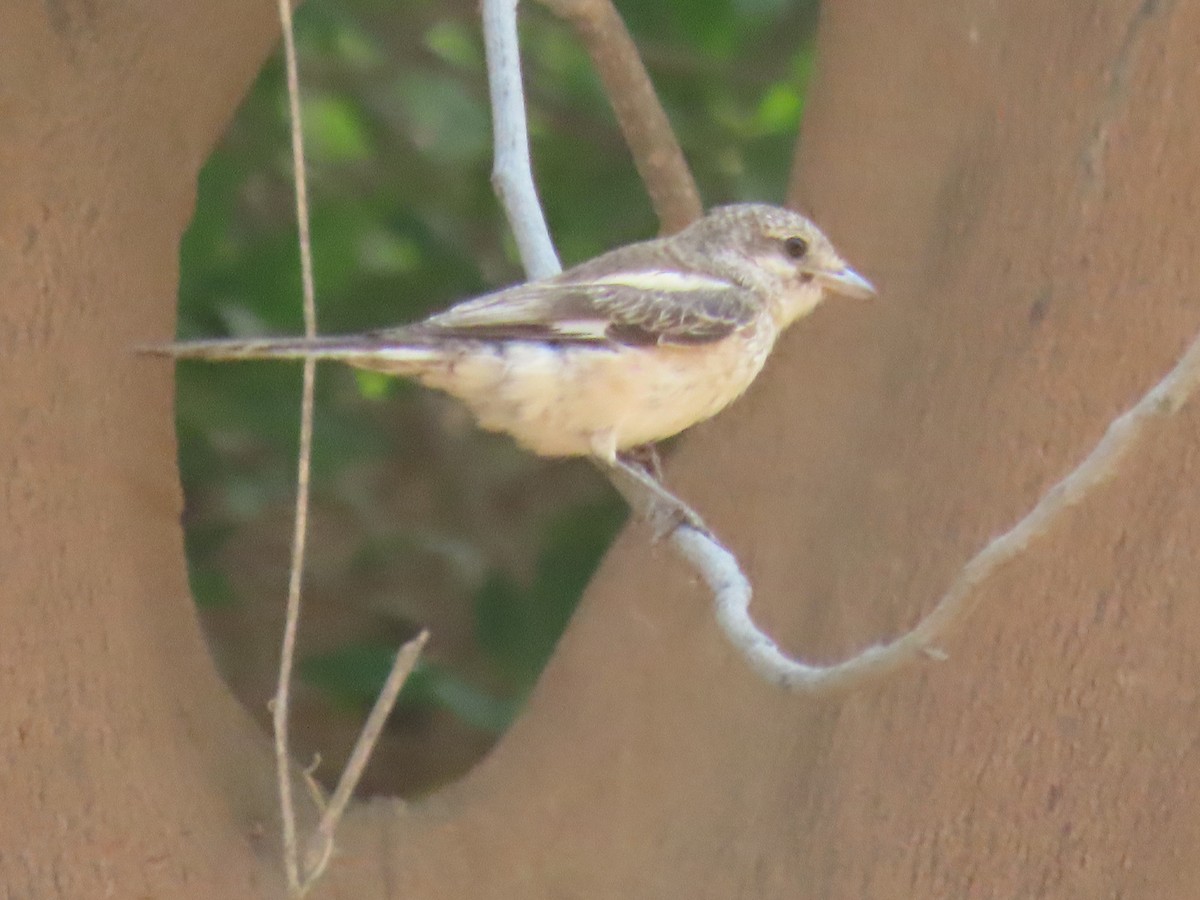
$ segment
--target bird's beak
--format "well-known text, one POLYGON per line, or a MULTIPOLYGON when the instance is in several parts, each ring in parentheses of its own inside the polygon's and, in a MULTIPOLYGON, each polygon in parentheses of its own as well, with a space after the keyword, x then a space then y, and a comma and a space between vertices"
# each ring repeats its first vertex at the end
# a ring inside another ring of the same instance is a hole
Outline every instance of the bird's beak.
POLYGON ((841 295, 857 299, 871 299, 878 293, 871 283, 849 267, 846 266, 838 270, 821 272, 816 273, 816 280, 827 289, 841 295))

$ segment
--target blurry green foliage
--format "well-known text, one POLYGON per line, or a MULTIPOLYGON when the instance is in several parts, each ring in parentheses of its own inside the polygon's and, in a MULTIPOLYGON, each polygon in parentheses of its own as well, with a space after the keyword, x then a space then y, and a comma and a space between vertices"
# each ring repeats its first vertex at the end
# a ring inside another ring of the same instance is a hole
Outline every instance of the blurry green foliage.
POLYGON ((545 531, 537 557, 532 582, 525 587, 502 569, 492 572, 475 596, 475 613, 480 644, 517 684, 526 689, 531 686, 553 650, 555 644, 609 542, 627 515, 620 505, 610 502, 601 502, 567 509, 555 517, 545 531))
MULTIPOLYGON (((297 15, 320 330, 333 334, 411 321, 450 302, 521 278, 490 184, 490 136, 483 54, 474 1, 306 0, 297 15)), ((377 375, 330 368, 320 371, 314 463, 314 507, 347 514, 362 526, 362 547, 438 547, 430 558, 457 560, 439 584, 472 608, 480 661, 468 666, 487 686, 486 691, 445 665, 425 661, 405 695, 405 703, 441 705, 486 730, 502 727, 540 670, 600 556, 623 519, 622 507, 587 466, 538 462, 514 453, 504 440, 447 428, 447 406, 419 390, 377 375), (425 496, 410 485, 426 484, 437 514, 424 522, 408 507, 425 496), (561 510, 537 497, 549 480, 569 496, 561 510)), ((740 199, 781 200, 810 72, 816 5, 812 0, 629 0, 620 4, 709 204, 740 199)), ((300 294, 284 84, 280 60, 269 61, 201 175, 195 217, 182 245, 179 337, 300 332, 300 294)), ((291 503, 298 422, 299 366, 249 363, 228 366, 180 365, 178 375, 178 424, 193 588, 200 603, 216 609, 243 602, 236 585, 246 573, 225 558, 246 527, 291 503)), ((655 222, 594 71, 571 30, 533 1, 521 4, 523 49, 538 186, 565 264, 654 233, 655 222)), ((366 703, 384 677, 394 642, 370 636, 308 657, 301 674, 339 702, 366 703)), ((348 590, 353 596, 388 566, 381 559, 348 590)), ((309 579, 323 578, 317 560, 309 579)), ((278 553, 262 565, 279 568, 278 553)))
MULTIPOLYGON (((443 708, 451 711, 465 722, 482 730, 499 733, 507 727, 516 711, 515 702, 483 692, 446 667, 420 660, 402 688, 398 703, 399 708, 443 708)), ((323 689, 341 706, 367 709, 374 701, 391 668, 398 648, 385 644, 364 642, 349 645, 327 653, 310 655, 300 663, 300 676, 323 689)))

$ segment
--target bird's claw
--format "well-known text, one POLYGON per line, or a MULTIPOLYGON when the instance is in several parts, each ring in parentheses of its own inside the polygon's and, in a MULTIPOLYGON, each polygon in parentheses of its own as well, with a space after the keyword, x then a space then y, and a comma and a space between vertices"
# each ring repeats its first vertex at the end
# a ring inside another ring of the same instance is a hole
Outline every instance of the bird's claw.
POLYGON ((686 526, 711 538, 712 533, 696 513, 681 503, 670 503, 658 498, 652 499, 643 511, 643 517, 651 529, 652 542, 657 543, 670 536, 681 526, 686 526))

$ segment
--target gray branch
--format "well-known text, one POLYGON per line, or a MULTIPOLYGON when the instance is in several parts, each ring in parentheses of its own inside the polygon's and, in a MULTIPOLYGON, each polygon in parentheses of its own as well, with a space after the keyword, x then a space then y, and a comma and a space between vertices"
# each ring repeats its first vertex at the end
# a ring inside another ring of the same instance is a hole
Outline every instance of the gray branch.
POLYGON ((525 104, 521 76, 516 16, 517 0, 483 0, 482 17, 494 133, 494 160, 492 182, 512 228, 524 270, 529 279, 536 280, 561 272, 561 265, 551 239, 532 175, 525 104))

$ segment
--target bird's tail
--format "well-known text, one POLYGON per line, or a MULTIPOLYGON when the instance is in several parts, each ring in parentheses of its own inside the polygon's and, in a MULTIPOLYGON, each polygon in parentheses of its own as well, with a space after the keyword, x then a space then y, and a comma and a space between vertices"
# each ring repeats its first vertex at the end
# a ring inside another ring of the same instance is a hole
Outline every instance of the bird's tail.
POLYGON ((277 337, 200 340, 143 346, 138 348, 139 352, 179 359, 193 359, 215 361, 273 359, 302 359, 335 360, 370 368, 396 368, 428 362, 436 353, 435 348, 415 342, 403 342, 381 336, 356 335, 343 337, 277 337))

